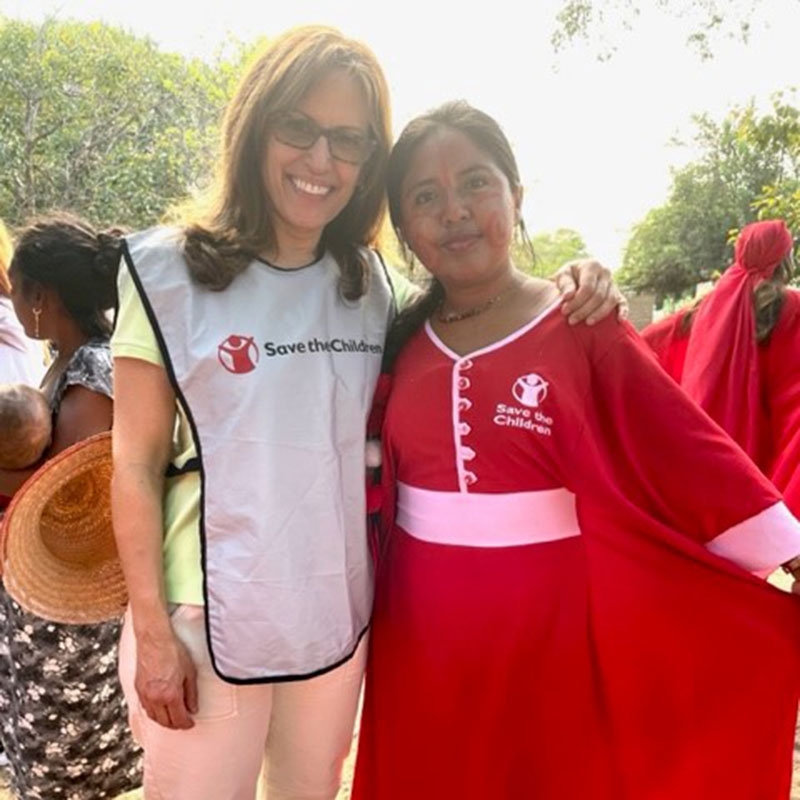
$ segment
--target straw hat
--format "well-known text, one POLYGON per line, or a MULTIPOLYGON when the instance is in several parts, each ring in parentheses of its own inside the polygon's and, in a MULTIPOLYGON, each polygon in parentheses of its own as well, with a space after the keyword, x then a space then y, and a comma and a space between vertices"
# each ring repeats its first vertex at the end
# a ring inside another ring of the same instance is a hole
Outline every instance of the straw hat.
POLYGON ((30 477, 15 495, 7 511, 3 525, 2 551, 4 564, 3 581, 8 592, 23 608, 46 619, 61 623, 78 624, 92 623, 122 616, 127 600, 127 593, 112 531, 110 501, 110 482, 112 470, 110 433, 102 433, 75 444, 48 461, 30 477))

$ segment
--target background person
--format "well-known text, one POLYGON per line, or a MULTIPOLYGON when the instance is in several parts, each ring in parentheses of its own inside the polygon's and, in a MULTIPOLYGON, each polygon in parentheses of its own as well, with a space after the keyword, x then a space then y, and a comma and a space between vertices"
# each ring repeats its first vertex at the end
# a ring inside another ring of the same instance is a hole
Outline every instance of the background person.
POLYGON ((642 330, 642 335, 670 376, 740 445, 783 494, 788 506, 796 515, 800 514, 800 325, 800 293, 786 286, 794 275, 793 238, 783 220, 767 220, 746 225, 737 238, 733 263, 723 274, 712 291, 698 303, 642 330))
POLYGON ((13 251, 11 237, 4 223, 0 219, 0 383, 25 383, 32 386, 38 386, 45 369, 45 351, 43 347, 25 336, 22 328, 14 313, 10 297, 11 287, 8 275, 8 269, 13 251))
POLYGON ((385 516, 388 539, 378 569, 365 698, 353 795, 358 800, 511 798, 619 800, 650 798, 782 798, 789 792, 800 671, 800 611, 797 600, 759 579, 800 552, 800 526, 752 463, 663 372, 630 326, 609 319, 595 327, 565 325, 554 287, 515 270, 510 249, 522 202, 521 182, 509 143, 494 119, 464 103, 451 103, 410 122, 398 139, 389 162, 388 195, 397 233, 434 278, 424 298, 399 317, 390 339, 390 355, 405 341, 395 364, 383 431, 383 469, 390 498, 385 516))
MULTIPOLYGON (((119 620, 93 625, 60 625, 24 611, 3 589, 0 599, 0 735, 9 761, 11 789, 17 798, 56 797, 84 800, 111 797, 140 785, 141 759, 128 730, 125 706, 116 671, 119 620)), ((116 236, 98 233, 86 221, 64 214, 36 220, 21 231, 9 272, 13 307, 28 337, 51 342, 56 355, 41 384, 52 414, 52 441, 44 456, 50 458, 73 444, 112 427, 112 367, 108 341, 111 328, 106 312, 116 303, 116 273, 121 244, 116 236)), ((35 469, 0 470, 0 491, 11 496, 35 469)))

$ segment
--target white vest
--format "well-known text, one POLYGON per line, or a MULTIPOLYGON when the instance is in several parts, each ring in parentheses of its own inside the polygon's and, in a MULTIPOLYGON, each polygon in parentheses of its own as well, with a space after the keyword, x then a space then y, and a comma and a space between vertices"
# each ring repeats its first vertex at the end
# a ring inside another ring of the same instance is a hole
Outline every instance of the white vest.
POLYGON ((160 228, 128 236, 125 260, 153 325, 171 383, 193 429, 201 476, 200 526, 208 640, 215 671, 230 682, 270 681, 315 676, 349 659, 368 625, 372 599, 372 569, 365 527, 365 426, 382 355, 385 334, 394 309, 392 291, 383 265, 373 252, 366 253, 371 269, 370 291, 358 302, 343 301, 338 290, 339 268, 330 255, 305 268, 284 271, 255 261, 221 293, 199 287, 190 279, 176 230, 160 228))

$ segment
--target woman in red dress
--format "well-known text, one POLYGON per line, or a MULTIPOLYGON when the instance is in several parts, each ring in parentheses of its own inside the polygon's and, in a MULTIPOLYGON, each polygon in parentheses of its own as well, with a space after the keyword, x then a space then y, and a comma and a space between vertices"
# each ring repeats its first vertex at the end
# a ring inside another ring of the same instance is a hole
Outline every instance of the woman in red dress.
POLYGON ((405 128, 391 158, 389 186, 391 216, 401 238, 434 277, 430 290, 394 329, 397 359, 383 428, 386 538, 381 551, 354 796, 358 800, 677 800, 777 800, 788 795, 800 671, 800 611, 797 599, 768 585, 762 577, 800 553, 800 526, 750 460, 668 379, 629 324, 608 318, 594 327, 570 327, 558 312, 559 298, 546 282, 522 274, 513 265, 509 249, 520 218, 521 184, 510 146, 495 120, 463 103, 453 103, 417 119, 405 128))

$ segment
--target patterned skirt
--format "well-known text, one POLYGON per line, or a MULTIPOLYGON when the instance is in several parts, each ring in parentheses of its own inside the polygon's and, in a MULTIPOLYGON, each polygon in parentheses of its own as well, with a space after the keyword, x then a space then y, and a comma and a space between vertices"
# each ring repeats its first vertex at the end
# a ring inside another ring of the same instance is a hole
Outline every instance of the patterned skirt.
POLYGON ((0 739, 9 760, 11 789, 19 800, 94 800, 112 798, 141 785, 141 752, 131 738, 127 720, 127 711, 117 674, 117 646, 121 624, 115 621, 92 625, 64 625, 48 622, 21 609, 0 586, 0 739))

